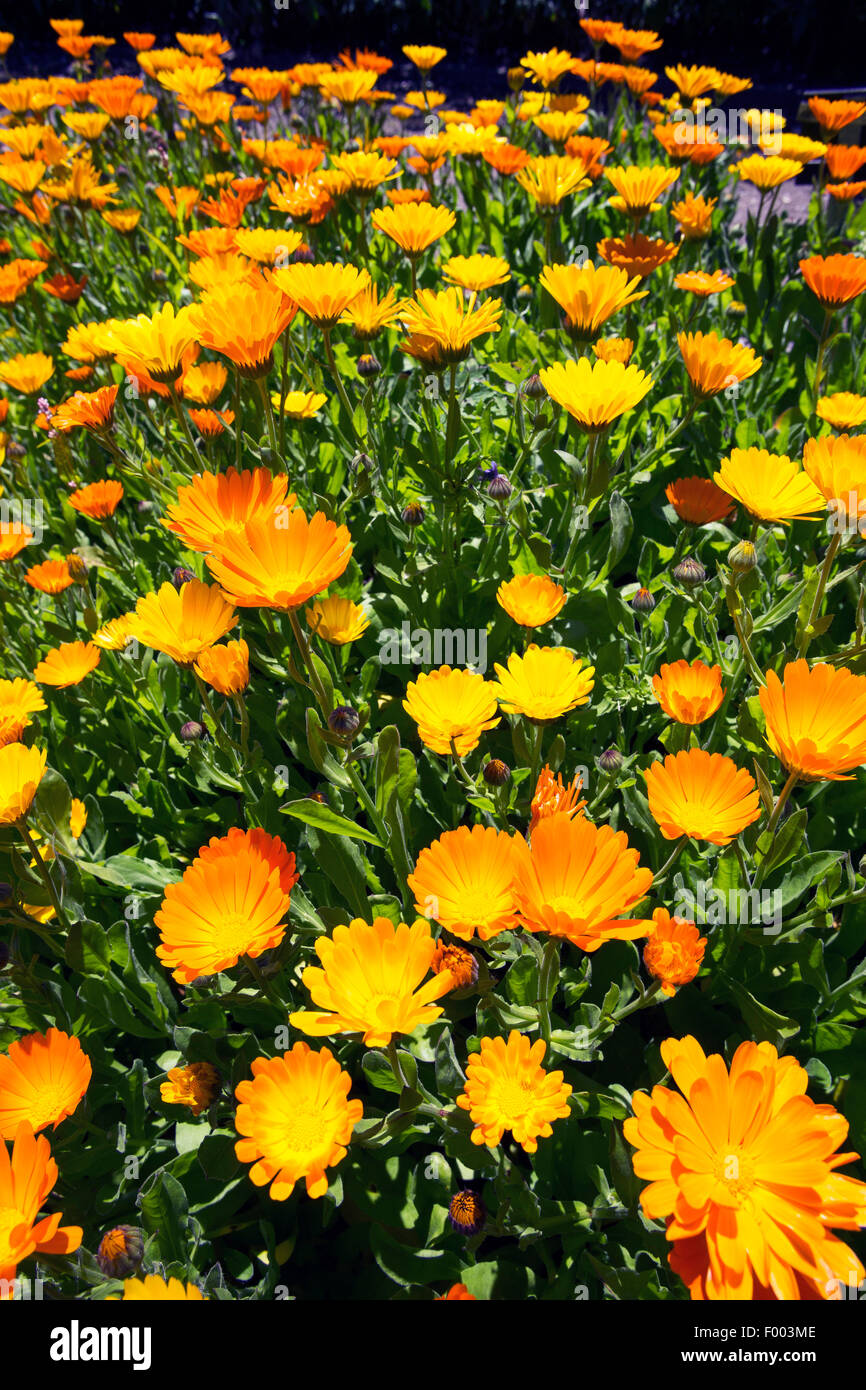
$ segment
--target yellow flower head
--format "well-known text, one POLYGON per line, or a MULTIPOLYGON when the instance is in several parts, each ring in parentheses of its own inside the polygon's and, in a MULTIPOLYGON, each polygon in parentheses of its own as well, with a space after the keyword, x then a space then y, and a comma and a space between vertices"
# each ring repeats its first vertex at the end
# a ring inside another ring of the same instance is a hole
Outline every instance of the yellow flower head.
POLYGON ((166 653, 181 665, 192 665, 238 622, 238 616, 218 588, 207 585, 193 578, 178 589, 170 582, 164 583, 159 590, 139 599, 129 619, 129 634, 143 644, 166 653))
POLYGON ((797 462, 784 455, 776 455, 766 450, 752 447, 748 449, 734 448, 714 475, 716 484, 739 502, 755 517, 766 522, 788 525, 791 521, 805 519, 825 509, 825 498, 813 481, 797 462))
POLYGON ((453 228, 456 222, 455 213, 446 207, 434 205, 428 202, 391 205, 374 211, 370 220, 375 229, 389 237, 410 257, 418 257, 421 253, 453 228))
POLYGON ((542 285, 565 312, 567 332, 576 340, 587 341, 595 337, 602 326, 610 317, 624 307, 647 296, 648 291, 639 289, 640 281, 638 277, 630 278, 624 269, 607 265, 596 267, 590 260, 582 265, 552 265, 545 267, 540 277, 542 285))
POLYGON ((653 379, 634 365, 625 365, 618 361, 597 361, 593 364, 583 357, 578 360, 555 364, 539 372, 541 381, 551 398, 566 409, 588 433, 603 431, 624 413, 633 408, 647 395, 653 384, 653 379))
POLYGON ((522 714, 531 720, 542 722, 555 719, 577 707, 588 703, 594 684, 594 667, 584 665, 582 658, 576 658, 566 647, 540 647, 532 643, 523 656, 513 653, 508 657, 507 666, 494 665, 499 680, 492 685, 502 707, 510 713, 522 714))
POLYGON ((335 928, 332 937, 318 937, 314 947, 323 967, 306 967, 302 979, 319 1011, 293 1012, 289 1023, 311 1036, 359 1032, 366 1047, 388 1046, 394 1033, 410 1034, 439 1017, 443 1010, 432 1002, 449 991, 453 980, 446 970, 422 983, 429 972, 436 944, 427 921, 417 920, 411 927, 401 922, 397 927, 387 918, 376 918, 371 925, 359 919, 335 928))
POLYGON ((305 610, 307 623, 314 633, 330 644, 339 646, 347 644, 358 639, 369 626, 369 618, 364 607, 336 594, 313 603, 305 610))
POLYGON ((498 299, 489 299, 478 304, 474 292, 465 303, 462 292, 456 285, 442 291, 419 290, 415 300, 411 301, 404 312, 403 321, 410 334, 417 335, 435 345, 441 362, 454 365, 469 356, 472 341, 479 336, 499 330, 503 302, 498 299))
POLYGON ((515 577, 500 584, 496 597, 499 604, 519 626, 530 628, 542 626, 558 615, 567 601, 567 592, 549 576, 529 574, 515 577))
POLYGON ((539 1138, 551 1137, 553 1120, 568 1117, 572 1087, 564 1083, 562 1071, 545 1072, 541 1064, 547 1049, 541 1038, 532 1043, 528 1037, 512 1030, 507 1041, 501 1037, 482 1037, 479 1051, 469 1056, 464 1090, 457 1098, 457 1106, 468 1111, 475 1126, 470 1136, 474 1144, 496 1148, 507 1129, 527 1153, 536 1153, 539 1138))
POLYGON ((440 754, 452 753, 452 741, 459 757, 465 755, 478 745, 482 732, 499 724, 496 706, 496 695, 493 685, 477 672, 445 665, 428 673, 421 673, 416 680, 408 683, 403 707, 418 725, 419 736, 426 747, 440 754))

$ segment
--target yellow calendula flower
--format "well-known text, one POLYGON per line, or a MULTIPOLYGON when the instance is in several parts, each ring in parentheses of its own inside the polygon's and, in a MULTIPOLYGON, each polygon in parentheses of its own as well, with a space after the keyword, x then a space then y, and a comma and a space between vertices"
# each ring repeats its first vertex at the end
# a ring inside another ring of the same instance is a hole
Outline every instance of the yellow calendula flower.
POLYGON ((508 657, 507 666, 495 665, 498 681, 493 683, 493 689, 503 709, 511 713, 521 714, 534 721, 544 722, 556 719, 575 708, 588 703, 594 684, 594 666, 585 666, 582 658, 577 658, 565 647, 540 647, 533 642, 522 656, 514 652, 508 657))
POLYGON ((344 645, 358 639, 368 627, 370 620, 364 608, 350 600, 336 595, 317 601, 305 610, 307 624, 317 636, 332 645, 344 645))
POLYGON ((631 278, 624 269, 608 265, 596 266, 590 260, 583 265, 547 265, 540 276, 541 284, 566 314, 566 330, 577 341, 587 341, 595 337, 604 323, 622 308, 647 296, 648 291, 640 289, 640 277, 631 278))
POLYGON ((469 256, 455 256, 448 259, 442 266, 443 279, 465 290, 479 292, 507 282, 511 278, 509 266, 503 258, 484 254, 477 254, 469 256))
POLYGON ((545 1072, 541 1064, 546 1051, 546 1044, 541 1038, 532 1043, 530 1038, 512 1029, 507 1041, 501 1037, 482 1037, 479 1051, 469 1056, 464 1090, 457 1098, 457 1105, 468 1112, 475 1126, 470 1136, 474 1144, 494 1148, 500 1143, 507 1129, 527 1154, 537 1152, 539 1138, 551 1137, 553 1120, 568 1117, 572 1087, 564 1082, 562 1071, 545 1072))
POLYGON ((784 455, 774 454, 767 450, 752 447, 748 449, 733 448, 713 476, 716 484, 739 502, 756 518, 765 522, 787 525, 793 520, 808 519, 826 508, 825 497, 799 463, 784 455))
POLYGON ((625 365, 619 361, 597 361, 592 365, 586 357, 544 368, 538 375, 551 398, 566 409, 588 434, 604 430, 623 414, 638 404, 652 388, 653 378, 633 365, 625 365))
POLYGON ((328 398, 326 394, 315 392, 291 391, 286 394, 285 399, 281 399, 280 392, 272 393, 271 400, 274 408, 289 417, 296 419, 309 419, 314 418, 326 403, 328 398))

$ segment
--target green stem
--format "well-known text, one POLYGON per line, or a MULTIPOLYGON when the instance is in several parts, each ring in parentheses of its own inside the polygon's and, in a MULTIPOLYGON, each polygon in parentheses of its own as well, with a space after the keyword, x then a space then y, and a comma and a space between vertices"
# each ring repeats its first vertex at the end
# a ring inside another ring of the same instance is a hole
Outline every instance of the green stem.
POLYGON ((16 826, 25 840, 34 858, 37 869, 51 900, 58 921, 65 930, 69 931, 69 924, 64 913, 58 894, 49 874, 47 867, 23 817, 16 821, 16 826))
POLYGON ((842 533, 837 531, 832 535, 823 563, 818 584, 809 615, 798 650, 797 659, 803 658, 814 636, 813 628, 819 614, 831 568, 842 539, 842 533))

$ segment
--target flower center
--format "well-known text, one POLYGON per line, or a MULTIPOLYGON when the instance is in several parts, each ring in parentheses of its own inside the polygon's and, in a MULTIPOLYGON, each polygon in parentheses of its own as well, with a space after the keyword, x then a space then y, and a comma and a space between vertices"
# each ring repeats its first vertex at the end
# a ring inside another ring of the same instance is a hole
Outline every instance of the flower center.
POLYGON ((755 1183, 754 1168, 754 1161, 741 1151, 723 1152, 716 1154, 713 1172, 716 1180, 724 1184, 737 1205, 742 1205, 755 1183))
POLYGON ((65 1109, 68 1097, 66 1089, 58 1083, 53 1085, 41 1085, 39 1091, 30 1104, 27 1117, 35 1132, 54 1120, 65 1109))
POLYGON ((236 914, 225 918, 215 925, 214 936, 214 944, 218 949, 245 954, 250 944, 251 935, 250 930, 250 920, 248 914, 236 914))
POLYGON ((531 1107, 533 1095, 532 1085, 527 1081, 522 1081, 506 1076, 497 1084, 495 1093, 496 1105, 508 1128, 512 1128, 515 1122, 525 1118, 531 1107))
POLYGON ((286 1147, 293 1153, 306 1153, 320 1149, 328 1138, 328 1126, 322 1110, 316 1106, 308 1105, 299 1107, 284 1121, 283 1136, 286 1147))

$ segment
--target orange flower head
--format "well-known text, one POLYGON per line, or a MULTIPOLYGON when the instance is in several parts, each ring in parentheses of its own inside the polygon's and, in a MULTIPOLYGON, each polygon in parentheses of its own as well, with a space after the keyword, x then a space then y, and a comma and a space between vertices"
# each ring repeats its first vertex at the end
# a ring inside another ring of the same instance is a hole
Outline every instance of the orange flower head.
POLYGON ((851 253, 826 256, 815 255, 799 261, 799 267, 808 286, 826 311, 835 311, 850 303, 866 290, 866 258, 851 253))
POLYGON ((218 552, 207 557, 207 564, 213 576, 238 607, 265 607, 290 610, 300 607, 343 574, 352 555, 353 545, 347 528, 328 519, 323 512, 317 512, 309 521, 300 507, 289 508, 286 504, 277 509, 276 517, 256 516, 246 522, 242 531, 227 533, 220 539, 218 552))
POLYGON ((729 518, 734 509, 730 495, 710 480, 699 476, 675 479, 665 490, 665 495, 681 521, 694 525, 704 525, 729 518))
POLYGON ((437 945, 431 961, 431 969, 435 975, 447 970, 452 980, 451 991, 459 996, 471 993, 477 983, 478 973, 478 962, 476 957, 464 947, 454 944, 445 944, 440 941, 437 945))
POLYGON ((99 665, 100 658, 99 647, 90 642, 75 641, 68 643, 63 643, 58 647, 49 651, 37 665, 33 673, 34 681, 63 689, 78 684, 99 665))
POLYGON ((593 344, 593 353, 598 360, 606 362, 619 362, 627 366, 633 353, 635 344, 633 339, 629 338, 609 337, 611 338, 599 339, 593 344))
POLYGON ((648 237, 641 233, 631 233, 621 238, 609 237, 597 242, 597 250, 603 260, 624 270, 631 277, 647 278, 651 273, 672 260, 680 252, 678 244, 648 237))
POLYGON ((403 321, 411 336, 423 339, 435 346, 440 360, 446 364, 453 365, 466 359, 470 354, 472 342, 478 337, 499 330, 503 302, 499 299, 487 299, 478 304, 476 293, 471 293, 465 302, 461 288, 452 286, 442 291, 419 290, 414 301, 410 301, 404 311, 403 321))
POLYGON ((694 294, 700 298, 707 298, 715 294, 721 293, 733 286, 735 282, 734 278, 718 270, 713 272, 692 271, 682 273, 674 277, 674 284, 676 288, 694 294))
POLYGON ((706 1056, 695 1038, 667 1039, 661 1045, 662 1058, 681 1093, 662 1085, 633 1095, 634 1116, 624 1123, 625 1139, 637 1149, 632 1159, 637 1176, 649 1180, 641 1195, 641 1205, 648 1220, 668 1220, 666 1239, 675 1244, 702 1239, 706 1245, 704 1274, 692 1289, 692 1298, 751 1300, 762 1285, 772 1298, 796 1300, 802 1296, 798 1275, 817 1288, 865 1276, 857 1257, 832 1232, 833 1225, 853 1229, 866 1223, 866 1185, 835 1171, 855 1155, 836 1152, 848 1133, 848 1123, 830 1106, 813 1102, 806 1094, 808 1075, 792 1056, 781 1057, 770 1043, 743 1042, 735 1051, 729 1070, 720 1054, 706 1056))
POLYGON ((850 780, 854 770, 866 762, 866 677, 855 674, 846 668, 820 663, 810 667, 804 659, 786 664, 781 679, 770 670, 758 695, 766 722, 768 743, 785 768, 805 780, 850 780))
POLYGON ((18 677, 13 679, 0 679, 0 748, 19 742, 24 731, 31 723, 31 714, 45 709, 46 705, 41 693, 33 682, 25 678, 18 677))
POLYGON ((167 519, 162 519, 162 524, 181 539, 186 547, 197 552, 219 551, 223 541, 228 535, 241 535, 247 522, 260 518, 271 526, 283 520, 288 511, 297 501, 296 494, 288 492, 287 475, 273 475, 265 468, 237 471, 233 466, 223 473, 204 472, 194 475, 191 484, 179 488, 177 502, 169 506, 167 519))
POLYGON ((496 1148, 507 1129, 527 1154, 536 1153, 539 1140, 552 1135, 552 1121, 569 1116, 569 1099, 573 1087, 564 1083, 562 1071, 545 1072, 541 1064, 546 1051, 546 1044, 541 1038, 532 1043, 528 1037, 512 1029, 507 1041, 501 1037, 481 1037, 480 1051, 469 1055, 464 1091, 457 1097, 457 1105, 468 1112, 475 1126, 470 1136, 474 1144, 496 1148))
POLYGON ((306 1042, 300 1041, 280 1057, 255 1059, 252 1065, 253 1081, 244 1080, 234 1090, 239 1103, 235 1116, 235 1126, 242 1138, 234 1146, 239 1161, 252 1164, 249 1177, 258 1188, 270 1184, 270 1197, 277 1201, 285 1200, 302 1177, 309 1197, 322 1197, 329 1187, 326 1169, 340 1163, 346 1155, 352 1132, 364 1113, 361 1100, 347 1100, 352 1081, 327 1047, 314 1052, 306 1042))
POLYGON ((834 134, 863 117, 866 112, 866 102, 854 100, 833 100, 813 96, 808 99, 808 104, 823 133, 830 135, 834 134))
POLYGON ((153 918, 162 939, 155 953, 180 984, 188 984, 204 975, 216 974, 234 967, 242 956, 256 958, 279 944, 285 933, 290 894, 282 888, 279 870, 243 839, 229 845, 229 852, 198 857, 185 871, 180 882, 168 886, 160 909, 153 918))
POLYGON ((91 1064, 76 1038, 52 1027, 44 1034, 34 1032, 12 1043, 6 1055, 0 1055, 0 1139, 12 1140, 23 1122, 36 1133, 50 1125, 54 1129, 76 1109, 89 1085, 92 1073, 91 1064))
POLYGON ((751 347, 723 338, 712 332, 706 333, 678 333, 677 342, 695 393, 701 400, 717 395, 732 384, 748 379, 760 369, 763 359, 757 356, 751 347))
POLYGON ((243 376, 254 378, 265 376, 272 369, 275 344, 294 318, 297 307, 282 291, 278 284, 260 276, 252 281, 216 286, 205 294, 200 304, 190 307, 191 322, 201 344, 228 358, 243 376))
POLYGON ((577 341, 588 341, 596 337, 603 324, 613 315, 626 306, 646 297, 648 291, 639 289, 639 277, 630 278, 624 269, 607 265, 597 267, 589 261, 581 265, 553 265, 545 267, 540 278, 542 285, 565 312, 567 332, 577 341))
POLYGON ((710 667, 698 659, 690 664, 683 659, 671 664, 662 664, 659 673, 652 678, 653 690, 660 705, 669 718, 685 725, 697 725, 711 717, 721 705, 724 697, 721 668, 717 665, 710 667))
POLYGON ((202 652, 195 664, 194 669, 202 679, 220 694, 227 697, 243 693, 249 682, 249 648, 244 639, 237 641, 230 641, 224 645, 214 646, 202 652))
POLYGON ((453 936, 469 942, 476 933, 483 942, 517 926, 516 905, 511 886, 511 837, 491 826, 464 826, 444 833, 421 852, 407 881, 415 897, 415 907, 419 914, 438 922, 453 936))
POLYGON ((280 837, 270 835, 260 828, 244 831, 234 826, 226 835, 213 837, 199 852, 197 859, 205 863, 242 854, 248 858, 261 860, 272 871, 277 872, 281 891, 288 896, 299 878, 294 853, 288 850, 280 837))
POLYGON ((188 1107, 194 1116, 198 1116, 212 1104, 220 1090, 220 1078, 216 1068, 206 1062, 196 1062, 167 1071, 167 1079, 160 1087, 160 1098, 164 1104, 179 1104, 188 1107))
POLYGON ((329 329, 333 327, 347 308, 370 283, 369 271, 349 265, 329 263, 298 263, 275 270, 272 277, 275 284, 319 327, 329 329))
POLYGON ((569 816, 557 814, 540 819, 528 841, 518 834, 513 840, 514 886, 521 926, 532 932, 545 931, 554 936, 563 937, 590 953, 610 939, 633 939, 646 935, 647 923, 642 919, 623 919, 618 915, 637 905, 649 890, 653 877, 651 869, 639 867, 639 852, 629 847, 625 832, 616 832, 609 826, 596 826, 583 815, 569 816))
POLYGON ((561 774, 554 775, 548 765, 544 765, 538 778, 531 804, 530 835, 540 821, 553 816, 563 815, 569 818, 583 813, 588 801, 579 799, 582 786, 582 779, 576 775, 567 787, 564 783, 561 774))
POLYGON ((443 1010, 433 1002, 449 991, 453 982, 447 970, 426 980, 436 946, 428 922, 419 919, 411 927, 401 922, 397 927, 388 919, 379 917, 371 925, 357 918, 347 926, 336 926, 331 937, 319 937, 314 945, 323 968, 308 966, 303 973, 303 981, 319 1010, 293 1012, 289 1017, 290 1024, 310 1036, 360 1032, 367 1047, 387 1046, 395 1033, 409 1033, 438 1019, 443 1010))
MULTIPOLYGON (((803 467, 805 472, 837 517, 845 516, 850 527, 866 534, 866 436, 841 435, 807 440, 804 447, 803 467)), ((866 420, 866 401, 858 397, 850 397, 851 405, 843 403, 836 417, 858 413, 860 403, 866 420)))
POLYGON ((177 589, 171 582, 164 583, 159 590, 139 599, 129 622, 130 635, 155 650, 164 652, 181 665, 192 665, 239 621, 233 607, 217 589, 194 578, 177 589))
POLYGON ((671 915, 663 908, 657 908, 653 913, 653 922, 643 954, 644 964, 651 975, 660 982, 662 992, 670 997, 674 996, 678 987, 689 983, 697 976, 702 962, 707 941, 699 935, 698 928, 693 922, 671 915))
POLYGON ((39 591, 46 594, 55 595, 64 591, 74 582, 66 560, 46 560, 29 568, 25 573, 26 582, 39 591))
POLYGON ((549 622, 562 611, 568 596, 564 588, 548 576, 528 574, 515 577, 509 581, 503 581, 498 588, 496 597, 499 604, 517 624, 527 628, 539 627, 549 622))
POLYGON ((749 772, 721 754, 711 754, 699 748, 694 748, 653 763, 644 773, 650 812, 665 839, 674 840, 685 834, 694 840, 725 846, 760 816, 760 799, 754 779, 749 772))
POLYGON ((22 1123, 15 1134, 11 1154, 5 1144, 0 1144, 0 1211, 4 1215, 0 1230, 0 1280, 11 1281, 15 1276, 17 1267, 32 1254, 71 1254, 80 1247, 83 1236, 81 1227, 61 1227, 62 1214, 57 1212, 39 1219, 38 1214, 58 1180, 58 1170, 47 1139, 41 1135, 37 1137, 28 1123, 22 1123))
POLYGON ((94 520, 102 520, 113 515, 124 495, 123 484, 117 480, 101 480, 80 488, 68 496, 67 500, 74 509, 94 520))

